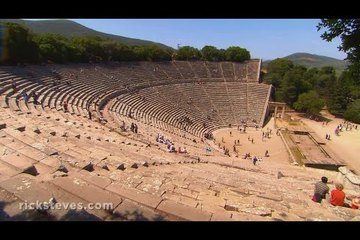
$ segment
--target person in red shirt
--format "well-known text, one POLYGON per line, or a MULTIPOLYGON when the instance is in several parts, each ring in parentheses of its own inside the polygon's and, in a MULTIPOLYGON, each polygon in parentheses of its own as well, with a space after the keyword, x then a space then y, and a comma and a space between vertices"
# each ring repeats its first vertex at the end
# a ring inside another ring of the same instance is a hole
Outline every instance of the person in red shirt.
POLYGON ((342 191, 344 187, 343 186, 341 183, 336 183, 335 186, 336 189, 332 190, 331 193, 330 203, 334 206, 344 206, 345 195, 346 194, 342 191))

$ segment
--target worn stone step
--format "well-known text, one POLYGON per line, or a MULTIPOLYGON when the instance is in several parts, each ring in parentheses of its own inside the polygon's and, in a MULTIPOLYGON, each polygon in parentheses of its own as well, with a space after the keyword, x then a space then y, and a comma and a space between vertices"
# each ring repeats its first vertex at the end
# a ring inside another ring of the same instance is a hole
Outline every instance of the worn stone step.
POLYGON ((212 214, 208 212, 202 211, 198 209, 183 205, 170 200, 163 200, 157 208, 157 210, 176 217, 180 219, 180 220, 199 221, 210 221, 212 214))
POLYGON ((126 199, 113 211, 114 217, 118 217, 121 219, 131 221, 159 221, 172 220, 167 217, 161 215, 154 210, 140 205, 126 199))
POLYGON ((21 217, 19 216, 23 216, 23 210, 19 208, 20 204, 24 202, 23 201, 10 192, 9 192, 2 188, 0 188, 0 201, 2 205, 2 207, 0 217, 0 221, 18 220, 30 220, 28 219, 18 219, 21 217))
POLYGON ((22 170, 18 169, 8 165, 7 163, 4 163, 0 161, 0 181, 2 181, 10 178, 22 172, 22 170))
POLYGON ((36 169, 34 165, 35 161, 29 158, 24 155, 17 153, 12 153, 14 154, 7 155, 0 157, 0 158, 3 162, 8 164, 8 165, 12 166, 16 169, 20 170, 22 172, 27 173, 34 176, 38 175, 37 169, 36 169))
POLYGON ((68 176, 69 177, 56 178, 50 182, 57 186, 76 196, 80 197, 80 198, 92 203, 111 203, 113 208, 115 208, 121 203, 123 199, 117 195, 113 193, 100 188, 87 182, 80 178, 68 176))
POLYGON ((29 145, 39 150, 44 153, 48 156, 53 156, 58 154, 58 151, 55 149, 49 146, 43 144, 39 142, 36 142, 36 143, 29 145))
POLYGON ((200 203, 196 200, 192 198, 185 196, 184 196, 177 194, 172 193, 167 191, 163 196, 162 194, 162 198, 169 200, 171 200, 180 204, 186 205, 190 207, 196 208, 199 204, 200 203))
POLYGON ((119 195, 124 198, 129 199, 136 202, 153 209, 156 209, 159 204, 163 199, 160 197, 150 194, 134 189, 127 188, 117 183, 113 183, 106 187, 106 190, 113 192, 119 195))
POLYGON ((100 188, 104 189, 109 185, 110 185, 112 181, 107 177, 109 176, 102 176, 97 173, 97 171, 95 172, 89 172, 85 170, 80 170, 82 171, 74 172, 70 172, 68 176, 80 178, 100 188))
POLYGON ((36 159, 36 161, 40 161, 46 157, 47 157, 47 155, 41 151, 37 149, 32 147, 33 146, 26 146, 22 148, 17 151, 22 154, 33 159, 36 159))
POLYGON ((24 174, 20 174, 10 179, 3 181, 0 183, 0 187, 5 189, 10 192, 14 194, 18 197, 29 202, 43 201, 47 201, 52 197, 52 193, 39 186, 39 183, 36 182, 34 177, 24 174))

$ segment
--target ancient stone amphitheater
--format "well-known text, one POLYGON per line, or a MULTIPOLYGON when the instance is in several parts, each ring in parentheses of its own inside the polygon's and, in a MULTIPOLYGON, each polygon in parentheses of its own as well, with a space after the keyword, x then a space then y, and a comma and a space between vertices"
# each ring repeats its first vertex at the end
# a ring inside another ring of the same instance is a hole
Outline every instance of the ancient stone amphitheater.
POLYGON ((0 220, 201 220, 205 221, 286 220, 343 220, 358 219, 359 211, 331 206, 325 202, 320 204, 310 201, 314 185, 324 174, 334 181, 339 173, 271 162, 271 157, 259 167, 238 158, 225 156, 210 140, 204 138, 205 134, 221 128, 243 124, 262 127, 268 110, 268 104, 272 86, 259 83, 261 60, 251 60, 243 63, 187 61, 159 62, 142 62, 95 64, 49 65, 18 67, 0 66, 0 191, 0 220), (112 209, 25 209, 18 206, 35 202, 49 202, 56 203, 112 203, 112 209), (177 146, 185 146, 189 154, 170 153, 166 146, 155 141, 158 134, 164 135, 177 146), (119 130, 123 122, 127 128, 133 123, 138 124, 138 133, 119 130), (38 105, 31 98, 25 102, 24 93, 38 95, 38 105), (204 149, 210 146, 214 149, 210 155, 204 149), (63 102, 68 102, 68 111, 64 111, 63 102))

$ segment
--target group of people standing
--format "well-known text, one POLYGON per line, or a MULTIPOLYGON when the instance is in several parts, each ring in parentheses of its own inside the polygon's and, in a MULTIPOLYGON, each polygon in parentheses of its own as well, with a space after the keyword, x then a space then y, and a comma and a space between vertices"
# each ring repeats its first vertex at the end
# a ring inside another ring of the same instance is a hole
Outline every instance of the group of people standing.
POLYGON ((131 131, 132 132, 137 134, 138 132, 138 127, 136 123, 131 123, 130 129, 131 131))

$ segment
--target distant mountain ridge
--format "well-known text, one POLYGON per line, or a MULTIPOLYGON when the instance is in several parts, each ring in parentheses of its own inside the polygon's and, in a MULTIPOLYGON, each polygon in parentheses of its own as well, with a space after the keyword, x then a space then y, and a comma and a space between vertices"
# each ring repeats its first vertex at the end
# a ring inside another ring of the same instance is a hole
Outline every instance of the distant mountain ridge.
POLYGON ((79 36, 86 36, 88 35, 93 36, 97 36, 117 40, 125 44, 130 45, 147 45, 154 44, 166 48, 172 48, 163 44, 145 40, 130 38, 101 32, 91 29, 73 21, 67 20, 42 20, 36 21, 16 19, 0 19, 0 22, 12 22, 25 25, 27 27, 34 33, 38 34, 47 33, 53 33, 61 35, 66 37, 79 36))
MULTIPOLYGON (((341 72, 347 67, 348 63, 346 60, 340 60, 335 58, 307 53, 294 53, 283 58, 286 59, 291 60, 294 64, 298 65, 302 65, 308 68, 317 67, 315 68, 320 68, 326 66, 331 66, 335 68, 338 72, 341 72)), ((268 60, 263 62, 263 67, 266 68, 268 63, 273 60, 268 60)))

